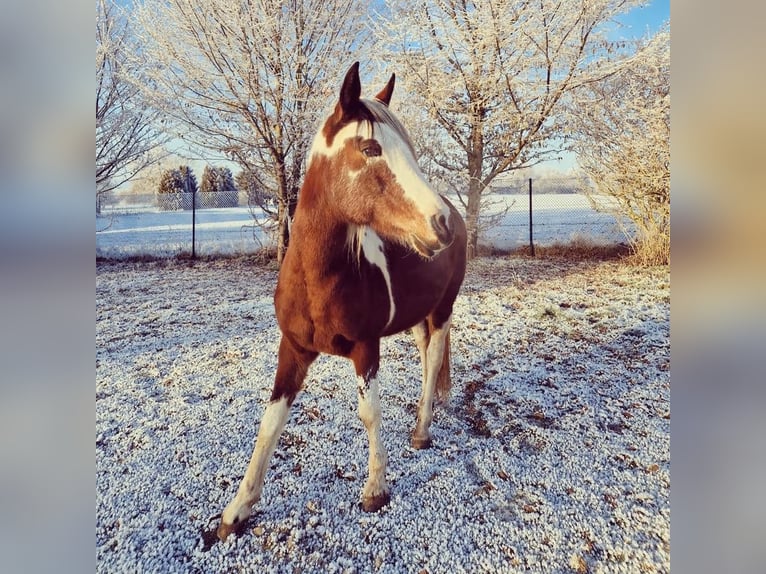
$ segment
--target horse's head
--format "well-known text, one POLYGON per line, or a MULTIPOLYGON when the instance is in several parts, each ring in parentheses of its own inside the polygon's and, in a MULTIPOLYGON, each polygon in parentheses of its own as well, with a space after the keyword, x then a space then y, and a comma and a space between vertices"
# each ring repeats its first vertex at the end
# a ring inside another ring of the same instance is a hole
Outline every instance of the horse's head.
POLYGON ((368 226, 382 237, 411 246, 424 257, 430 257, 451 243, 453 235, 450 225, 450 209, 435 190, 429 185, 419 167, 412 144, 404 128, 388 107, 394 87, 395 75, 374 99, 360 99, 361 89, 357 62, 346 74, 334 112, 325 122, 314 140, 309 159, 309 175, 322 178, 327 184, 328 200, 349 224, 355 226, 368 226))

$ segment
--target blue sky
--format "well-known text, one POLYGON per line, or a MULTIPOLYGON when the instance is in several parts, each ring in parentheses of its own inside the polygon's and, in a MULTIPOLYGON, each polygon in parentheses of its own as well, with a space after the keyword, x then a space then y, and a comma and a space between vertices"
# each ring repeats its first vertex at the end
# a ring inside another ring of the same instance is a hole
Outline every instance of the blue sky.
MULTIPOLYGON (((613 39, 625 39, 638 38, 655 33, 663 23, 670 19, 670 0, 653 0, 647 6, 635 8, 618 19, 620 26, 615 26, 609 36, 613 39)), ((544 167, 558 171, 568 171, 575 166, 575 157, 566 153, 564 158, 557 162, 545 162, 544 167)), ((197 163, 201 166, 206 162, 192 160, 193 168, 201 173, 201 168, 197 169, 197 163)), ((132 0, 117 0, 117 3, 127 6, 133 3, 132 0)), ((216 164, 228 162, 212 161, 210 163, 216 164)))
POLYGON ((644 7, 634 9, 617 20, 626 27, 617 31, 615 36, 632 37, 639 37, 656 32, 662 24, 670 18, 670 0, 655 0, 644 7))
MULTIPOLYGON (((659 29, 662 24, 670 19, 670 0, 655 0, 643 7, 635 8, 617 19, 621 26, 616 26, 610 35, 613 40, 639 38, 653 34, 659 29)), ((560 160, 546 162, 541 165, 542 170, 550 170, 560 172, 568 172, 576 168, 576 156, 571 153, 565 153, 560 160)))

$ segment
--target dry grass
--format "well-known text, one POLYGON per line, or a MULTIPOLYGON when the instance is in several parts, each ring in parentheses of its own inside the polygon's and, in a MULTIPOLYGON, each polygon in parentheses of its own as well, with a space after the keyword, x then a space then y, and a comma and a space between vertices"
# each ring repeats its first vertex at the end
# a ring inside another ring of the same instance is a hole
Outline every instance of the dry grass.
POLYGON ((179 262, 186 263, 220 261, 230 260, 240 262, 245 262, 262 267, 277 267, 276 256, 276 248, 264 248, 256 252, 247 254, 227 253, 197 255, 193 259, 190 251, 183 251, 173 256, 145 254, 131 255, 123 257, 96 257, 96 264, 122 263, 168 263, 179 262))
POLYGON ((640 242, 632 246, 632 253, 630 259, 630 263, 640 266, 646 266, 669 265, 670 261, 670 239, 668 235, 658 235, 640 242))
MULTIPOLYGON (((534 246, 534 258, 558 258, 570 260, 606 260, 625 259, 631 257, 631 247, 625 244, 603 244, 594 242, 585 238, 576 238, 566 243, 556 242, 548 246, 534 246)), ((529 245, 507 252, 510 255, 532 257, 529 245)))
MULTIPOLYGON (((600 261, 621 260, 628 264, 643 267, 669 264, 669 246, 644 244, 633 246, 625 244, 605 244, 595 242, 587 238, 577 237, 566 243, 558 242, 545 246, 535 245, 534 257, 541 259, 560 259, 574 261, 600 261)), ((97 257, 95 262, 107 264, 115 262, 138 263, 187 262, 191 264, 196 261, 203 262, 219 260, 229 260, 244 261, 260 266, 278 268, 276 248, 264 248, 252 254, 220 254, 198 255, 193 260, 189 251, 183 251, 174 256, 162 256, 143 254, 117 258, 97 257)), ((480 243, 477 250, 477 258, 492 257, 532 257, 529 245, 510 250, 500 249, 480 243)))

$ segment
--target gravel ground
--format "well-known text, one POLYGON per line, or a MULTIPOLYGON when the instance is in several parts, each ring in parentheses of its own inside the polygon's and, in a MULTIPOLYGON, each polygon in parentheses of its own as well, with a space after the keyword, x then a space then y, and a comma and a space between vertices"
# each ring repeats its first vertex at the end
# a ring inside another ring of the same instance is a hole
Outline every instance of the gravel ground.
POLYGON ((277 272, 244 259, 97 264, 96 389, 97 572, 473 572, 670 572, 670 293, 668 268, 637 269, 620 263, 497 258, 472 261, 455 309, 452 339, 454 389, 450 405, 436 413, 432 429, 434 448, 416 452, 408 446, 419 393, 420 366, 416 347, 407 332, 383 341, 380 375, 384 441, 389 451, 390 505, 376 514, 363 514, 358 504, 367 469, 367 437, 356 413, 355 378, 349 361, 321 356, 313 366, 273 458, 262 497, 243 534, 208 548, 202 537, 234 494, 250 456, 258 423, 271 390, 279 335, 271 302, 277 272))

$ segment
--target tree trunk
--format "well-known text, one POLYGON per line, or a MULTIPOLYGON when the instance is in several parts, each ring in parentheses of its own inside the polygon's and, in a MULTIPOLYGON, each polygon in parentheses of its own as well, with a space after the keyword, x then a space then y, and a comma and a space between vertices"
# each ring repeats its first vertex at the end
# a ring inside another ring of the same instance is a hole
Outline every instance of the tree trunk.
POLYGON ((284 257, 289 244, 289 224, 291 215, 290 211, 290 191, 285 171, 285 167, 284 160, 280 158, 277 164, 276 174, 277 184, 277 199, 278 209, 277 214, 278 224, 277 247, 277 263, 281 266, 284 257))
POLYGON ((277 249, 277 261, 280 266, 284 258, 287 249, 289 245, 290 235, 290 224, 295 214, 298 200, 298 196, 297 189, 292 185, 290 189, 286 190, 287 196, 286 201, 278 201, 278 219, 279 223, 277 249))
POLYGON ((289 243, 289 214, 287 205, 281 198, 278 202, 278 226, 277 249, 277 263, 281 266, 283 260, 289 243))
POLYGON ((480 181, 472 178, 470 182, 466 212, 467 242, 467 259, 472 259, 477 255, 478 241, 478 221, 480 209, 481 193, 480 181))
POLYGON ((481 197, 483 190, 482 177, 483 155, 483 141, 481 112, 475 111, 472 119, 471 140, 467 155, 469 182, 468 200, 466 208, 467 246, 467 259, 473 259, 477 254, 481 197))

